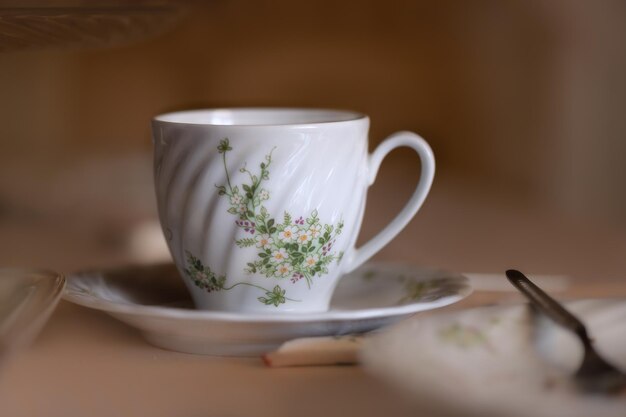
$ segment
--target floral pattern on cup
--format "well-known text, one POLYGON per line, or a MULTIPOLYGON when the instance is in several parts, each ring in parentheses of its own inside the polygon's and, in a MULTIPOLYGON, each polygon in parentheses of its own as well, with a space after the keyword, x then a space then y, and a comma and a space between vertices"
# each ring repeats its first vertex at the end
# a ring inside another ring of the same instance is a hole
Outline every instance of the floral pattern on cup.
POLYGON ((226 275, 217 276, 209 267, 204 265, 199 259, 189 252, 187 252, 187 267, 184 271, 187 277, 189 277, 196 286, 209 292, 228 290, 240 285, 244 285, 254 287, 264 291, 264 296, 258 297, 258 301, 264 304, 277 306, 286 302, 287 300, 292 301, 300 301, 285 297, 286 290, 282 289, 279 285, 275 285, 272 290, 246 282, 239 282, 227 287, 226 284, 226 275))
MULTIPOLYGON (((229 139, 222 139, 217 149, 221 155, 226 177, 226 185, 216 185, 219 196, 226 198, 229 204, 228 213, 236 216, 235 225, 248 236, 236 240, 235 244, 240 248, 254 247, 258 251, 255 259, 248 262, 244 272, 250 274, 259 273, 265 277, 294 284, 304 278, 310 289, 314 278, 329 273, 328 266, 333 262, 340 263, 344 252, 334 253, 333 247, 344 226, 342 219, 336 225, 322 224, 319 219, 317 210, 313 210, 307 217, 299 216, 296 220, 285 210, 280 221, 270 214, 262 203, 271 197, 270 191, 262 187, 264 181, 269 180, 273 149, 265 156, 265 160, 260 163, 258 174, 253 174, 245 165, 238 171, 248 175, 249 182, 237 185, 232 183, 227 167, 226 157, 228 152, 232 150, 229 139)), ((261 303, 277 306, 291 300, 285 296, 286 290, 277 285, 271 290, 248 283, 240 282, 229 287, 225 286, 226 276, 218 276, 191 253, 187 253, 187 266, 185 273, 196 286, 209 292, 224 290, 228 290, 238 285, 249 285, 265 291, 265 296, 257 298, 261 303)))
POLYGON ((239 239, 235 242, 239 248, 252 247, 258 248, 257 259, 247 263, 246 273, 259 273, 269 278, 288 279, 293 283, 304 278, 310 288, 314 277, 328 273, 328 265, 333 262, 340 263, 343 253, 334 254, 333 248, 337 237, 342 233, 343 221, 339 221, 336 225, 321 224, 317 210, 313 210, 307 217, 300 216, 294 219, 290 213, 284 212, 280 222, 263 206, 263 202, 270 199, 270 191, 263 187, 263 182, 269 180, 273 149, 265 157, 265 161, 260 163, 258 173, 253 173, 244 165, 239 171, 248 175, 249 182, 238 185, 232 185, 226 162, 226 154, 232 150, 228 139, 223 139, 217 149, 222 158, 228 184, 217 185, 219 195, 227 198, 230 205, 228 212, 236 216, 235 225, 251 236, 239 239))

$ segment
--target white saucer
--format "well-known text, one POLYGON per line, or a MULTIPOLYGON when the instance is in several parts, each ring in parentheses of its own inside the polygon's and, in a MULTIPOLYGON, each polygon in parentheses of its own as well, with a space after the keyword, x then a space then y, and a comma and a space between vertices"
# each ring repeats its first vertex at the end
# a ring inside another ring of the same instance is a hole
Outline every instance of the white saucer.
MULTIPOLYGON (((422 414, 453 416, 570 417, 600 416, 605 417, 622 417, 626 415, 626 396, 595 396, 581 393, 575 389, 571 376, 582 359, 583 351, 581 344, 572 334, 558 327, 541 315, 534 315, 526 305, 477 308, 406 320, 382 335, 375 336, 364 345, 362 359, 367 369, 386 379, 406 393, 422 414)), ((626 369, 626 299, 595 299, 568 303, 569 308, 584 321, 600 353, 621 369, 626 369)))
POLYGON ((337 335, 366 332, 392 323, 417 312, 444 306, 459 301, 471 292, 468 279, 463 275, 396 264, 367 264, 342 279, 335 292, 329 312, 282 315, 256 315, 194 310, 189 296, 173 265, 139 266, 113 270, 77 273, 68 277, 64 299, 83 306, 103 311, 141 331, 146 340, 157 347, 189 353, 238 356, 255 356, 273 350, 287 340, 303 337, 337 335))

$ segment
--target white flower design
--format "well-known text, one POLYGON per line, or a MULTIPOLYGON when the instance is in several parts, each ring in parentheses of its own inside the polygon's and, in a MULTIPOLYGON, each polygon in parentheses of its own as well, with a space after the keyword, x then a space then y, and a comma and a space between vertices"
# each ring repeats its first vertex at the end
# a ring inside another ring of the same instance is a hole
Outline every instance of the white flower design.
POLYGON ((274 239, 268 234, 261 234, 263 235, 258 235, 256 238, 256 247, 259 248, 265 249, 271 245, 274 241, 274 239))
POLYGON ((305 259, 304 263, 306 267, 312 267, 317 263, 319 259, 318 256, 314 255, 310 255, 305 259))
POLYGON ((289 257, 285 249, 284 248, 280 248, 280 249, 273 252, 272 254, 272 258, 277 262, 282 262, 286 260, 289 257))
MULTIPOLYGON (((260 171, 256 173, 249 170, 245 161, 239 172, 244 174, 244 183, 234 184, 227 168, 227 153, 233 150, 228 139, 224 138, 218 146, 228 183, 220 185, 216 184, 218 195, 224 197, 229 202, 228 213, 237 217, 235 223, 242 236, 238 235, 235 244, 240 248, 251 248, 250 256, 256 251, 256 257, 247 262, 244 271, 250 274, 258 274, 270 278, 291 279, 292 284, 304 278, 308 286, 312 284, 314 278, 327 274, 331 263, 341 261, 342 253, 336 254, 332 248, 336 238, 343 230, 343 219, 336 224, 321 223, 316 208, 309 213, 283 211, 282 216, 276 216, 264 205, 274 195, 265 182, 269 180, 269 168, 272 163, 273 148, 259 165, 260 171)), ((266 290, 265 296, 257 298, 261 303, 277 305, 285 302, 284 290, 277 286, 271 290, 266 290)), ((206 286, 214 283, 205 284, 206 279, 201 276, 195 280, 206 286)), ((220 289, 229 289, 219 281, 220 289)), ((195 265, 195 259, 190 265, 195 265)))
POLYGON ((321 225, 319 224, 314 224, 310 226, 309 231, 310 235, 312 238, 316 238, 321 232, 321 225))
POLYGON ((301 244, 304 244, 308 242, 312 238, 311 234, 308 231, 304 230, 299 231, 297 237, 297 242, 301 244))
MULTIPOLYGON (((217 148, 226 176, 227 184, 215 184, 217 194, 229 203, 225 211, 237 218, 234 222, 238 231, 234 242, 238 248, 247 248, 251 259, 246 259, 244 270, 247 274, 256 274, 294 284, 304 279, 309 289, 316 278, 328 274, 332 263, 340 264, 344 252, 335 253, 332 248, 337 238, 342 232, 344 225, 342 218, 335 224, 320 223, 318 210, 314 209, 308 213, 283 211, 282 215, 273 214, 265 205, 274 193, 267 188, 270 177, 270 167, 275 146, 259 164, 259 171, 250 170, 246 160, 237 172, 245 175, 231 176, 228 169, 227 156, 233 149, 228 138, 223 138, 217 148), (243 182, 236 183, 231 180, 243 177, 243 182)), ((271 305, 278 306, 289 301, 300 301, 288 297, 285 289, 278 285, 269 288, 248 282, 232 282, 233 276, 229 280, 230 286, 226 286, 226 275, 218 276, 214 273, 197 258, 190 254, 187 259, 188 263, 185 273, 198 287, 209 292, 216 291, 227 291, 238 285, 249 285, 265 292, 256 299, 267 306, 271 305)))
POLYGON ((236 206, 240 205, 243 201, 243 197, 241 195, 237 194, 233 194, 230 198, 230 200, 231 204, 236 206))
POLYGON ((292 269, 291 265, 290 265, 286 263, 281 263, 276 269, 276 274, 274 274, 278 277, 285 277, 291 273, 292 269))
POLYGON ((279 237, 281 241, 287 242, 291 242, 296 236, 297 232, 297 228, 296 228, 292 226, 288 226, 284 228, 284 230, 279 233, 279 237))

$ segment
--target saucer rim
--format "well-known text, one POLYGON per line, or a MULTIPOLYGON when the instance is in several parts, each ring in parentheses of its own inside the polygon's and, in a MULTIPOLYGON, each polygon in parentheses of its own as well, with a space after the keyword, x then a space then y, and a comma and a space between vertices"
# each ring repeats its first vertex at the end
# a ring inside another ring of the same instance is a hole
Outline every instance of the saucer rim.
POLYGON ((192 310, 175 307, 153 306, 119 303, 71 291, 71 282, 81 276, 134 267, 145 268, 153 267, 156 265, 137 265, 114 268, 96 269, 68 274, 66 279, 67 283, 62 298, 66 301, 85 307, 102 311, 111 314, 121 314, 154 318, 165 318, 174 320, 201 321, 213 320, 226 322, 257 323, 278 323, 327 322, 404 316, 447 306, 456 303, 469 296, 474 290, 468 277, 462 273, 452 272, 443 269, 418 266, 407 263, 385 262, 373 262, 363 265, 373 267, 400 267, 425 270, 447 275, 447 278, 457 279, 461 285, 458 291, 454 294, 437 300, 425 302, 419 301, 397 306, 351 310, 345 310, 331 309, 327 311, 306 313, 294 312, 288 314, 257 313, 244 313, 204 310, 192 310))

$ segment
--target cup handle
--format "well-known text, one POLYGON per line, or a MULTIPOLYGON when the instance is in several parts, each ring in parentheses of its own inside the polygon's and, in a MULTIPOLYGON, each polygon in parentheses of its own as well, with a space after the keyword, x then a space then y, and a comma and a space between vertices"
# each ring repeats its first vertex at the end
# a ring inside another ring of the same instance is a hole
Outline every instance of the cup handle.
POLYGON ((381 143, 369 157, 368 164, 368 187, 373 184, 382 161, 392 150, 401 147, 408 147, 414 149, 420 157, 421 163, 421 172, 420 179, 413 194, 405 206, 396 217, 375 236, 359 248, 354 248, 346 260, 344 273, 351 272, 369 259, 386 245, 403 229, 419 210, 430 190, 434 176, 435 166, 435 161, 433 153, 427 142, 417 134, 406 131, 402 131, 393 134, 381 143))

